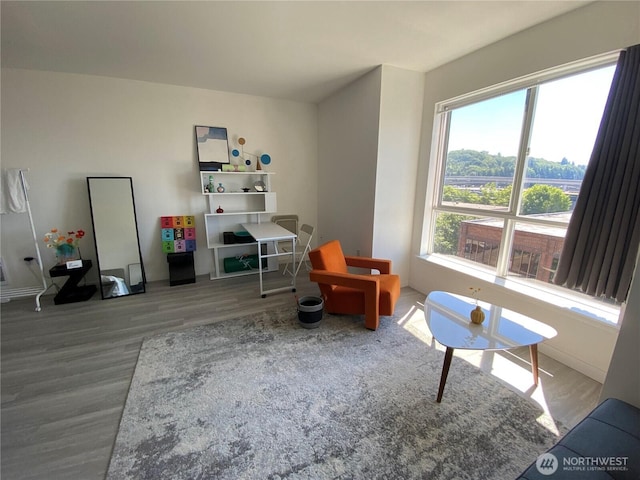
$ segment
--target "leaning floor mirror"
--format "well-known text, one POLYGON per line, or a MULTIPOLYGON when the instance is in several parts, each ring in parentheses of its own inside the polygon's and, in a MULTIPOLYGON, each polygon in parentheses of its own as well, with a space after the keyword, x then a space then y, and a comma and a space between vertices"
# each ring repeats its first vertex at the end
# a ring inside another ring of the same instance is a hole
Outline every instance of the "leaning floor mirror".
POLYGON ((101 288, 102 299, 121 297, 145 292, 145 277, 138 235, 132 177, 87 177, 87 182, 101 288))

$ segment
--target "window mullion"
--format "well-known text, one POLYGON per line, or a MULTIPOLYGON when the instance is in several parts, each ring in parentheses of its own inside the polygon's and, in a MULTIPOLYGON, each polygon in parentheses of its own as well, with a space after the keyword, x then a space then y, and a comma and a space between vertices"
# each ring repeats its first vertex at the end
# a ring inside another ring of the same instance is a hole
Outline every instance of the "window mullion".
POLYGON ((496 274, 500 277, 506 277, 508 273, 509 263, 509 258, 513 243, 513 237, 515 226, 515 220, 506 218, 504 221, 499 252, 496 268, 496 274))
POLYGON ((528 89, 525 105, 524 119, 522 127, 518 155, 515 168, 511 199, 509 208, 509 212, 514 215, 518 215, 521 203, 521 197, 523 189, 523 181, 527 164, 527 160, 529 153, 530 140, 534 119, 535 105, 538 88, 537 86, 528 89))
POLYGON ((426 211, 430 211, 430 217, 428 220, 426 240, 424 243, 426 253, 433 253, 434 249, 434 238, 436 225, 437 209, 442 204, 442 194, 444 186, 446 159, 448 148, 450 121, 451 116, 450 111, 445 111, 439 114, 437 132, 438 136, 436 157, 437 159, 435 173, 437 180, 433 185, 433 190, 430 195, 427 191, 427 197, 431 203, 428 203, 426 211))
POLYGON ((449 109, 440 115, 440 140, 437 153, 437 166, 436 175, 437 181, 433 199, 434 205, 440 207, 442 204, 442 199, 446 170, 447 157, 451 118, 451 113, 449 109))
POLYGON ((501 240, 500 252, 496 269, 497 276, 505 277, 508 275, 509 265, 509 260, 513 245, 515 230, 515 217, 519 212, 521 201, 521 197, 523 190, 523 180, 528 157, 530 140, 534 117, 536 96, 538 87, 532 87, 527 90, 527 95, 525 105, 524 118, 521 133, 518 155, 516 162, 512 192, 509 208, 509 217, 505 218, 504 223, 501 240))

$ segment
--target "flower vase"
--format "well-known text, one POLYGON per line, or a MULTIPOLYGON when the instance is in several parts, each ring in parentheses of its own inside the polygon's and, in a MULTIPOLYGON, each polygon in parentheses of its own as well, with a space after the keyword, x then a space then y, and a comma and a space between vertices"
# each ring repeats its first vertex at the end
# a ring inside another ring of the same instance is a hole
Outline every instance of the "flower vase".
POLYGON ((470 313, 470 318, 472 323, 477 324, 482 324, 482 323, 485 319, 485 315, 480 306, 476 305, 475 309, 473 309, 470 313))
POLYGON ((67 261, 78 260, 78 252, 77 248, 73 245, 69 244, 62 244, 56 247, 56 256, 58 265, 65 265, 67 261))

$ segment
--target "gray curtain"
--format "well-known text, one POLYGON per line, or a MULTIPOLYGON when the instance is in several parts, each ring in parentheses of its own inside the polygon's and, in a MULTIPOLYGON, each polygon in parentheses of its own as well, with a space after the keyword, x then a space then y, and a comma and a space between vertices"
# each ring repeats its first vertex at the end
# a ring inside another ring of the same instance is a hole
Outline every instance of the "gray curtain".
POLYGON ((592 155, 586 170, 579 196, 570 222, 555 278, 554 283, 574 289, 579 289, 590 295, 615 299, 621 302, 625 301, 633 275, 640 238, 640 44, 621 52, 592 155))

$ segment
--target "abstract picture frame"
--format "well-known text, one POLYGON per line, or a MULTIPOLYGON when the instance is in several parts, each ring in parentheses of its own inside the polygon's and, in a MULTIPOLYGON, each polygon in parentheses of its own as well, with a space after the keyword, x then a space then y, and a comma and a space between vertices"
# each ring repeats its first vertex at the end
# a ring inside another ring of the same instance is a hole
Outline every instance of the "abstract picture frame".
POLYGON ((199 167, 201 171, 216 171, 221 170, 221 164, 230 164, 227 129, 224 127, 218 127, 195 125, 195 134, 199 167))

